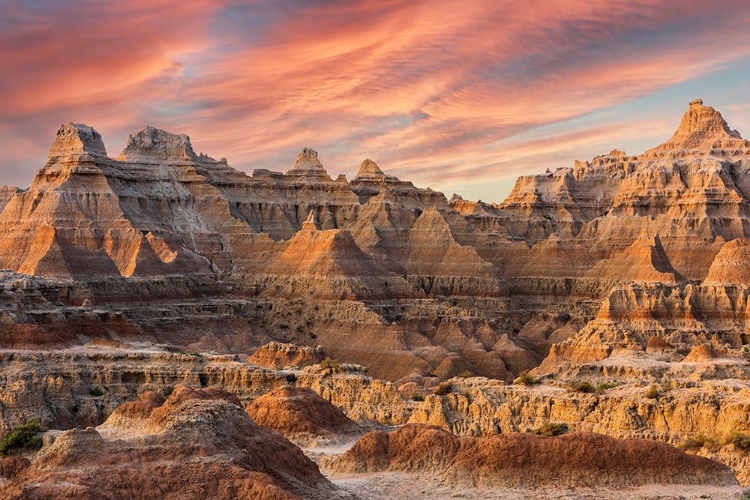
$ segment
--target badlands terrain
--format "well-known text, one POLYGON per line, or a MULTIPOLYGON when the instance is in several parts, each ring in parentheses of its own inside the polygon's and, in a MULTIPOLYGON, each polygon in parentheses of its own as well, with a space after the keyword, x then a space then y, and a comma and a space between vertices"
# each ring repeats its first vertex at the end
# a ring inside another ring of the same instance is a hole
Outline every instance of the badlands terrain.
POLYGON ((131 134, 122 153, 110 158, 98 131, 74 122, 60 127, 47 159, 28 189, 0 188, 0 352, 0 498, 8 498, 682 498, 750 498, 750 398, 750 143, 729 127, 719 112, 695 99, 671 139, 635 157, 620 150, 539 175, 520 178, 504 203, 490 204, 424 189, 385 173, 373 160, 364 160, 355 178, 330 177, 314 150, 303 149, 287 173, 257 170, 250 176, 193 149, 188 137, 148 127, 131 134))

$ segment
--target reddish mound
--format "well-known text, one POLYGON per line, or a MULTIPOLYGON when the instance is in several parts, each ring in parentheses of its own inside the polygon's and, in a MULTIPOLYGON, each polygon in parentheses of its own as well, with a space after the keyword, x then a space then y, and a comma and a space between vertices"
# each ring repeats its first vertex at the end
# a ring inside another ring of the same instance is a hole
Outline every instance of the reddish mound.
POLYGON ((271 342, 260 347, 255 353, 248 357, 248 361, 256 365, 274 369, 279 369, 290 366, 302 366, 320 363, 326 357, 321 347, 314 348, 287 343, 271 342))
POLYGON ((101 434, 94 429, 65 431, 43 451, 39 459, 6 484, 3 497, 9 499, 75 498, 82 499, 128 498, 201 499, 207 498, 278 499, 346 497, 321 475, 316 465, 286 439, 255 424, 240 407, 223 399, 227 395, 211 396, 217 391, 195 391, 184 387, 178 389, 159 407, 160 398, 151 393, 123 409, 100 428, 101 434), (118 424, 129 420, 125 428, 118 424))
POLYGON ((255 422, 280 433, 289 438, 299 438, 323 436, 328 437, 339 434, 351 433, 358 428, 357 424, 351 420, 339 409, 310 389, 287 386, 278 388, 256 399, 247 407, 246 411, 255 422))
POLYGON ((712 347, 708 344, 701 344, 692 348, 688 355, 681 362, 702 362, 709 361, 717 357, 716 353, 712 347))
POLYGON ((592 433, 578 433, 549 438, 520 433, 503 434, 489 438, 457 437, 437 427, 411 424, 390 433, 378 431, 367 434, 340 458, 332 463, 332 469, 342 472, 373 472, 386 470, 409 472, 432 471, 441 473, 448 483, 500 487, 533 487, 545 484, 598 487, 616 487, 652 484, 698 484, 733 485, 737 483, 729 468, 706 458, 686 454, 664 443, 637 439, 620 440, 592 433))

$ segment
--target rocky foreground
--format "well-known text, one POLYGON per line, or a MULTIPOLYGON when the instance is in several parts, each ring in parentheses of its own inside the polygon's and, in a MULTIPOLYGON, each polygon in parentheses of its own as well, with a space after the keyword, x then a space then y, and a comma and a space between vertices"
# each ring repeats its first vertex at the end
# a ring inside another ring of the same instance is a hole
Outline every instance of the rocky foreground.
POLYGON ((47 162, 27 189, 0 189, 0 394, 0 431, 7 440, 21 427, 34 434, 26 445, 2 447, 2 498, 416 498, 633 497, 737 498, 750 482, 750 342, 746 326, 750 304, 750 143, 729 127, 717 110, 693 101, 672 138, 636 157, 618 151, 537 176, 520 178, 506 202, 490 205, 423 189, 386 173, 366 159, 354 180, 329 176, 315 151, 305 148, 287 173, 256 170, 251 177, 192 149, 189 137, 147 127, 131 135, 120 156, 109 158, 101 136, 90 126, 70 123, 59 128, 47 162))

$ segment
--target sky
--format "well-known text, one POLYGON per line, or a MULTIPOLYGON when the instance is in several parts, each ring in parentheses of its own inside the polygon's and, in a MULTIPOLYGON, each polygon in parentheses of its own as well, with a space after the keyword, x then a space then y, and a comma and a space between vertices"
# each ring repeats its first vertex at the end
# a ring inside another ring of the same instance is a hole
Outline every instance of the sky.
POLYGON ((196 151, 227 160, 231 166, 251 173, 254 168, 288 171, 303 146, 315 149, 329 174, 353 178, 363 158, 372 158, 383 170, 420 186, 491 202, 503 201, 518 176, 537 174, 617 149, 635 155, 670 138, 691 100, 701 97, 747 138, 750 134, 750 4, 744 0, 619 1, 615 0, 412 0, 285 0, 263 1, 199 0, 0 0, 0 183, 25 187, 43 165, 58 126, 69 121, 91 125, 102 134, 109 156, 116 157, 125 146, 127 135, 147 125, 189 135, 196 151))

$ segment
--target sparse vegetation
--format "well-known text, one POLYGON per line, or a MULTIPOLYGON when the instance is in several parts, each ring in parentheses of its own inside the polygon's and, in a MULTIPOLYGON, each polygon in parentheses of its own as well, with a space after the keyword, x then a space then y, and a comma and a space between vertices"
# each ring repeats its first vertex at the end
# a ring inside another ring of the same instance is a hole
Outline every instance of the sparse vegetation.
POLYGON ((658 398, 661 394, 658 388, 655 384, 652 384, 649 388, 646 394, 646 397, 650 399, 654 399, 658 398))
POLYGON ((334 359, 327 357, 320 363, 323 368, 328 369, 328 373, 336 373, 340 372, 341 368, 340 362, 336 359, 334 359))
POLYGON ((603 382, 598 385, 596 389, 597 393, 603 393, 610 389, 611 389, 617 386, 617 384, 612 382, 603 382))
POLYGON ((731 431, 728 437, 728 442, 734 445, 735 449, 742 451, 746 453, 750 452, 750 434, 743 433, 736 431, 731 431))
POLYGON ((702 433, 697 434, 688 438, 678 447, 684 451, 696 451, 704 448, 710 451, 717 451, 720 446, 718 440, 702 433))
POLYGON ((40 434, 47 431, 37 423, 36 420, 31 420, 26 423, 12 429, 5 435, 0 443, 0 454, 6 456, 16 454, 22 451, 29 451, 41 449, 42 443, 40 434))
POLYGON ((474 376, 472 372, 468 371, 464 371, 458 375, 458 377, 463 378, 470 378, 474 376))
POLYGON ((95 397, 99 397, 104 395, 104 391, 99 387, 91 387, 89 390, 90 395, 95 397))
POLYGON ((191 355, 198 359, 202 359, 203 358, 203 354, 199 352, 191 352, 190 355, 191 355))
POLYGON ((514 382, 518 384, 523 385, 530 386, 539 383, 539 380, 528 372, 529 371, 525 370, 520 373, 518 378, 514 382))
POLYGON ((531 433, 542 436, 551 437, 560 435, 565 434, 568 430, 568 425, 565 423, 559 423, 545 422, 541 427, 531 430, 531 433))
POLYGON ((590 382, 586 381, 578 381, 580 382, 575 382, 570 385, 569 390, 570 392, 583 393, 592 393, 596 392, 596 388, 590 382))
POLYGON ((434 394, 440 396, 442 396, 451 393, 453 389, 452 384, 448 382, 441 382, 434 390, 434 394))
POLYGON ((413 395, 412 393, 411 399, 414 401, 424 401, 424 396, 418 393, 414 393, 413 395))

